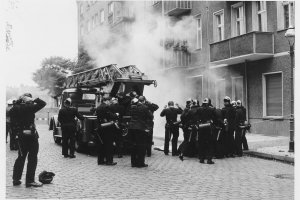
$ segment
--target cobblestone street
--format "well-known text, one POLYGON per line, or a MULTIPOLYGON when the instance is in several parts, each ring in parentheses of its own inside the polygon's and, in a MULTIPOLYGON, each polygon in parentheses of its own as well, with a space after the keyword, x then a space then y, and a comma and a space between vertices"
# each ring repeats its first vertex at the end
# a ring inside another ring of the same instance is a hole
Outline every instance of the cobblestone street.
POLYGON ((165 156, 161 151, 153 151, 153 156, 146 159, 146 163, 149 164, 149 168, 132 168, 130 164, 130 156, 125 156, 122 158, 116 158, 113 160, 119 163, 115 166, 97 166, 97 157, 84 154, 77 153, 75 159, 65 159, 61 154, 61 146, 57 145, 53 142, 52 133, 46 125, 38 125, 38 129, 40 136, 40 145, 38 166, 36 172, 36 178, 42 170, 52 171, 56 174, 52 184, 45 185, 41 188, 25 188, 25 179, 26 165, 24 170, 22 180, 23 184, 20 186, 12 186, 12 171, 14 162, 17 156, 17 151, 9 151, 9 144, 6 145, 6 166, 7 170, 6 177, 6 198, 22 199, 27 198, 59 198, 66 199, 70 198, 75 199, 86 198, 109 199, 223 199, 258 199, 272 199, 285 200, 294 199, 294 166, 288 164, 251 157, 233 158, 215 160, 215 165, 200 164, 196 158, 187 158, 182 163, 177 157, 165 156))

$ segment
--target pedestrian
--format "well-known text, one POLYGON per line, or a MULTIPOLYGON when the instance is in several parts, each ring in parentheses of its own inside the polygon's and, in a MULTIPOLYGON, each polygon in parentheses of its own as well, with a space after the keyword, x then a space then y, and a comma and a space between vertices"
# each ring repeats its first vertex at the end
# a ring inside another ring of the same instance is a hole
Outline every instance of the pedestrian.
POLYGON ((199 114, 200 123, 198 133, 199 134, 198 139, 199 148, 198 150, 199 162, 204 164, 204 160, 207 159, 207 164, 215 164, 212 160, 213 154, 213 140, 212 129, 211 125, 215 120, 215 109, 211 106, 209 104, 209 99, 205 98, 202 103, 202 106, 197 111, 198 116, 199 114))
POLYGON ((79 120, 84 120, 84 117, 80 114, 76 108, 71 106, 72 102, 71 98, 67 98, 64 102, 64 106, 59 110, 58 119, 61 125, 62 135, 62 155, 66 158, 70 157, 71 158, 75 158, 75 149, 76 131, 77 123, 75 119, 76 116, 79 120))
POLYGON ((112 166, 117 164, 117 162, 113 162, 113 148, 115 125, 115 121, 117 118, 116 114, 114 114, 111 110, 110 106, 111 102, 110 103, 111 98, 109 97, 103 97, 102 102, 97 108, 96 111, 97 118, 98 124, 97 138, 98 138, 97 152, 98 156, 97 161, 98 165, 107 165, 112 166))
POLYGON ((146 153, 147 157, 151 157, 152 151, 152 145, 154 144, 153 140, 153 136, 154 120, 154 113, 159 107, 158 105, 150 102, 146 100, 147 99, 143 96, 141 96, 140 95, 139 100, 142 104, 146 105, 149 110, 152 113, 153 117, 153 118, 148 120, 147 123, 148 128, 149 132, 148 136, 149 136, 147 140, 148 142, 147 141, 146 153))
POLYGON ((131 158, 131 166, 140 168, 143 167, 148 167, 148 164, 145 164, 145 159, 146 149, 147 139, 149 134, 149 130, 147 124, 148 120, 152 120, 153 116, 148 107, 142 103, 137 100, 139 99, 135 98, 134 98, 130 107, 129 112, 131 117, 131 121, 129 123, 129 132, 132 143, 131 158))
POLYGON ((31 93, 26 93, 21 96, 14 107, 10 111, 11 116, 18 116, 18 122, 20 126, 20 130, 17 136, 17 140, 19 149, 18 153, 18 157, 15 162, 13 170, 13 185, 16 186, 22 184, 21 179, 26 158, 28 156, 27 170, 26 175, 26 187, 41 187, 42 184, 35 182, 35 173, 37 165, 37 156, 39 149, 39 144, 38 140, 39 136, 35 124, 35 113, 42 109, 47 104, 42 100, 38 98, 33 100, 31 93))
POLYGON ((225 128, 225 138, 226 154, 225 152, 226 157, 230 157, 234 158, 235 150, 234 134, 235 128, 235 108, 231 105, 231 101, 230 97, 226 96, 224 99, 224 106, 222 109, 222 114, 224 122, 225 128))
POLYGON ((175 106, 177 107, 174 107, 174 102, 169 100, 168 105, 169 106, 165 106, 160 115, 162 117, 166 117, 165 131, 164 150, 165 155, 168 155, 169 151, 169 143, 172 136, 172 156, 174 156, 179 155, 177 151, 177 146, 179 134, 179 127, 177 124, 177 116, 181 114, 183 110, 179 106, 176 102, 175 106))

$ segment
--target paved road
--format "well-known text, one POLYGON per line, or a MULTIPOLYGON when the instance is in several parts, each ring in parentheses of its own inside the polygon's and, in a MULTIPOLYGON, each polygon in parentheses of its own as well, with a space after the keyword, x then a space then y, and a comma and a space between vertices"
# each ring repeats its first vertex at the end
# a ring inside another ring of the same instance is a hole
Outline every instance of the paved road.
MULTIPOLYGON (((66 159, 61 156, 61 147, 53 143, 51 132, 47 130, 47 126, 39 124, 38 128, 40 135, 40 144, 39 159, 36 176, 43 170, 52 171, 56 173, 52 184, 45 185, 41 188, 26 188, 24 184, 20 186, 12 186, 12 167, 18 152, 10 151, 7 144, 6 165, 7 170, 6 177, 6 198, 15 198, 19 199, 34 198, 59 198, 66 199, 70 198, 125 199, 218 199, 248 199, 276 199, 281 200, 290 199, 294 199, 294 166, 278 162, 249 157, 235 158, 230 158, 221 160, 217 160, 215 165, 200 164, 196 158, 188 158, 182 163, 177 157, 165 156, 162 152, 154 151, 154 156, 145 160, 149 164, 149 168, 131 168, 129 155, 122 158, 114 158, 119 163, 115 166, 98 166, 96 163, 96 157, 78 153, 76 159, 66 159)), ((21 181, 25 181, 24 173, 21 181)))

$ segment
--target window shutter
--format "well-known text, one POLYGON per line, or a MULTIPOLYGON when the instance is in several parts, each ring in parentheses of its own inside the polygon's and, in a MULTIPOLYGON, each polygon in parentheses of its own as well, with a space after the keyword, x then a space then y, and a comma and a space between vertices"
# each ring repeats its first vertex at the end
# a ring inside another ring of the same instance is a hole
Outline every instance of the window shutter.
POLYGON ((280 73, 276 74, 274 74, 266 75, 266 112, 267 116, 282 116, 282 74, 280 73))

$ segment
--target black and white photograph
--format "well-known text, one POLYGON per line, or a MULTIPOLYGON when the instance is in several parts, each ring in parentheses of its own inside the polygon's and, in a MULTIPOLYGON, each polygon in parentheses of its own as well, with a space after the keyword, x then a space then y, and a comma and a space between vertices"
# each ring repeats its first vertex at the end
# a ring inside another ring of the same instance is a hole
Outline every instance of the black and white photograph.
POLYGON ((295 1, 178 1, 42 0, 4 0, 2 9, 4 37, 2 74, 3 98, 2 105, 6 112, 5 145, 3 132, 3 169, 1 199, 182 199, 215 200, 297 200, 295 160, 295 143, 299 126, 296 122, 297 98, 295 42, 295 1))

